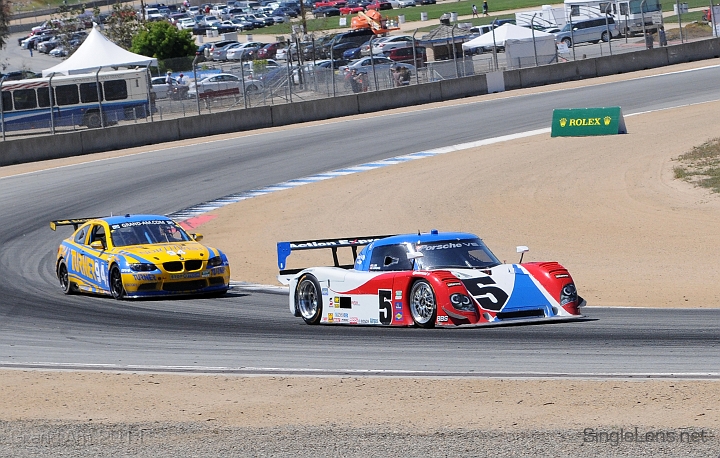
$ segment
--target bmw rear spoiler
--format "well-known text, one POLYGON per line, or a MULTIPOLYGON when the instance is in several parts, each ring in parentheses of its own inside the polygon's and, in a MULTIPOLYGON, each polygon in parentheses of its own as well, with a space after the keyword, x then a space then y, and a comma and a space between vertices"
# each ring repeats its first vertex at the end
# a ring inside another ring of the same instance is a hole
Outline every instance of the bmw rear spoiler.
POLYGON ((333 255, 334 267, 350 269, 355 265, 340 265, 337 253, 338 248, 345 247, 351 247, 354 261, 357 259, 357 247, 368 245, 374 241, 393 236, 391 235, 377 235, 375 236, 349 237, 344 238, 311 240, 283 242, 277 242, 278 267, 281 275, 290 275, 300 272, 304 268, 294 269, 285 269, 287 257, 294 251, 304 250, 325 249, 331 249, 333 255))
POLYGON ((83 224, 88 221, 96 219, 100 219, 104 217, 93 217, 89 218, 84 218, 61 220, 50 221, 50 227, 54 232, 58 226, 63 226, 72 225, 76 231, 81 224, 83 224))

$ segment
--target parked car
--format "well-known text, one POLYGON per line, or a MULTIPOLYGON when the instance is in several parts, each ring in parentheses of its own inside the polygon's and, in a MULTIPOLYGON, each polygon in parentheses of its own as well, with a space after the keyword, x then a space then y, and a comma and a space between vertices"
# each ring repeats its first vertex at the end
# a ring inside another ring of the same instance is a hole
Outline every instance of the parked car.
POLYGON ((219 48, 216 47, 211 54, 211 59, 215 61, 223 61, 228 60, 227 56, 228 50, 241 46, 242 44, 238 42, 234 42, 219 48))
POLYGON ((271 13, 274 16, 283 16, 281 15, 287 16, 291 18, 297 18, 299 15, 298 11, 294 9, 287 7, 282 7, 282 6, 273 10, 271 13))
POLYGON ((287 43, 283 42, 276 42, 274 43, 270 43, 257 50, 255 57, 257 59, 266 59, 275 58, 276 54, 279 49, 283 49, 287 47, 287 43))
POLYGON ((365 11, 365 7, 360 5, 356 3, 349 3, 344 6, 339 8, 341 15, 347 15, 365 11))
POLYGON ((413 52, 413 47, 397 48, 384 53, 384 56, 396 62, 407 63, 415 65, 417 67, 425 67, 427 62, 427 55, 425 47, 417 46, 415 48, 415 54, 413 52), (415 55, 416 63, 413 63, 413 57, 415 55))
POLYGON ((416 1, 414 0, 397 0, 398 6, 399 8, 410 7, 415 7, 416 5, 416 1))
POLYGON ((339 8, 331 6, 323 6, 313 10, 312 13, 315 18, 338 16, 341 16, 339 8))
POLYGON ((176 26, 179 30, 190 29, 194 28, 197 24, 194 19, 190 18, 184 18, 179 20, 176 26))
POLYGON ((160 99, 169 98, 175 100, 179 100, 188 98, 188 86, 178 84, 177 80, 174 78, 170 78, 170 82, 169 84, 166 76, 160 76, 151 78, 151 90, 155 95, 155 99, 160 99))
POLYGON ((206 44, 202 50, 207 60, 212 58, 212 54, 215 50, 225 46, 232 43, 237 43, 237 40, 222 40, 220 41, 206 44))
POLYGON ((566 46, 571 47, 577 43, 589 42, 596 43, 600 41, 609 41, 609 39, 618 37, 620 33, 614 20, 611 16, 607 18, 599 18, 583 20, 571 23, 567 23, 555 36, 556 42, 565 44, 566 46))
POLYGON ((404 67, 414 73, 416 68, 411 64, 396 62, 384 56, 368 56, 354 61, 345 66, 340 67, 339 70, 343 73, 347 71, 356 70, 360 73, 372 72, 374 66, 375 72, 384 72, 388 71, 392 68, 397 66, 404 67))
POLYGON ((258 18, 251 14, 248 14, 243 16, 237 17, 241 20, 252 23, 254 28, 262 28, 266 26, 266 24, 265 20, 258 18))
POLYGON ((323 55, 332 58, 336 58, 341 57, 346 50, 357 47, 370 39, 374 34, 371 29, 360 29, 338 34, 329 42, 323 45, 323 55), (331 56, 330 49, 331 44, 333 49, 332 55, 331 56))
POLYGON ((235 61, 244 60, 251 60, 255 58, 255 55, 258 49, 262 48, 266 44, 258 42, 245 42, 247 43, 242 43, 238 46, 234 47, 228 51, 226 56, 227 60, 235 61))
POLYGON ((381 54, 384 52, 389 51, 393 49, 404 48, 408 47, 412 48, 413 42, 413 38, 409 36, 390 36, 383 40, 379 41, 373 43, 372 54, 381 54))
POLYGON ((193 97, 208 98, 237 95, 241 93, 243 85, 242 80, 235 75, 222 73, 206 77, 197 82, 197 86, 193 81, 189 85, 188 97, 193 97))
POLYGON ((160 21, 165 19, 165 15, 161 14, 158 8, 146 8, 144 17, 146 21, 160 21))
POLYGON ((366 6, 366 10, 388 10, 393 9, 393 7, 391 3, 387 1, 377 0, 376 0, 366 6))

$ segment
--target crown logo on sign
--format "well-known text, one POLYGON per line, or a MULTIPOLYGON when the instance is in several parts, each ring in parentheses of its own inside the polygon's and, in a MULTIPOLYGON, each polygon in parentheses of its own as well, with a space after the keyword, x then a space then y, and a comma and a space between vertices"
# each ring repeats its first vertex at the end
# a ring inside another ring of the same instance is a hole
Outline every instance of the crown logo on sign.
POLYGON ((610 116, 606 116, 605 118, 604 116, 604 123, 606 126, 610 124, 611 120, 611 117, 610 116))
POLYGON ((561 127, 565 127, 567 123, 567 119, 566 118, 562 118, 559 120, 560 124, 561 127))

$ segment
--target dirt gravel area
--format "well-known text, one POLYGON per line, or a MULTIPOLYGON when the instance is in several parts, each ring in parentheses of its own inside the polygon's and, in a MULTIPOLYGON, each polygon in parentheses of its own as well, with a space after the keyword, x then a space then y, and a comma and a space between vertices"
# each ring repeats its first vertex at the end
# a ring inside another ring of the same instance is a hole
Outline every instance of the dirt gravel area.
POLYGON ((717 456, 720 451, 720 382, 672 380, 660 381, 594 380, 422 379, 371 377, 248 377, 45 371, 3 371, 0 386, 0 456, 110 456, 114 453, 137 456, 595 456, 717 456))

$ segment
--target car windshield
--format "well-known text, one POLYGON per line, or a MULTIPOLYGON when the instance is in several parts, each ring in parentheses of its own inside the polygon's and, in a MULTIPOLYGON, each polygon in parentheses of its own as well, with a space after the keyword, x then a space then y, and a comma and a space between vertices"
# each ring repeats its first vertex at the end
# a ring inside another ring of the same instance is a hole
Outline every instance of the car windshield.
POLYGON ((495 256, 484 244, 480 239, 462 239, 415 245, 415 250, 423 254, 423 257, 417 258, 417 267, 422 270, 449 268, 458 268, 483 269, 495 266, 501 263, 495 256))
POLYGON ((168 243, 174 243, 193 240, 179 225, 170 220, 146 220, 148 221, 127 222, 111 225, 111 236, 112 244, 116 247, 147 244, 168 243))

